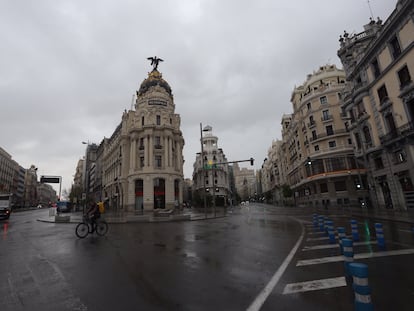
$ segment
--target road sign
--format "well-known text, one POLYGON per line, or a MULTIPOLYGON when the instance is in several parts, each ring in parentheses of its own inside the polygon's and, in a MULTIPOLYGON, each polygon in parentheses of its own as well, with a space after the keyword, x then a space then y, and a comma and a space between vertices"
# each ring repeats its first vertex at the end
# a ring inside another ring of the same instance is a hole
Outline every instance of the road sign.
POLYGON ((60 183, 60 177, 52 176, 41 176, 40 181, 42 183, 60 183))

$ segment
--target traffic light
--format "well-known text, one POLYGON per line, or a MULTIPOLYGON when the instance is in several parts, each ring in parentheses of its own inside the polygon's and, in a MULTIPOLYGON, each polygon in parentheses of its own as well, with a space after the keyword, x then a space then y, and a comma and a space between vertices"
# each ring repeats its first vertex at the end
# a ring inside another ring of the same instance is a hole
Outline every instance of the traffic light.
POLYGON ((252 167, 254 164, 254 159, 252 158, 250 158, 250 163, 252 167))

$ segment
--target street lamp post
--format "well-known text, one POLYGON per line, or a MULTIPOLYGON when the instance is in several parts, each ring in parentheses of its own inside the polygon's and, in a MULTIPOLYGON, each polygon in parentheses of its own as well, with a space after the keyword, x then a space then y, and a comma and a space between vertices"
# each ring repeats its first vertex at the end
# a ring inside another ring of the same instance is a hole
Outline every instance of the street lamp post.
POLYGON ((206 191, 205 174, 204 152, 203 136, 202 123, 200 123, 200 133, 201 151, 201 156, 202 170, 203 188, 203 198, 204 204, 205 218, 207 218, 206 196, 206 191))

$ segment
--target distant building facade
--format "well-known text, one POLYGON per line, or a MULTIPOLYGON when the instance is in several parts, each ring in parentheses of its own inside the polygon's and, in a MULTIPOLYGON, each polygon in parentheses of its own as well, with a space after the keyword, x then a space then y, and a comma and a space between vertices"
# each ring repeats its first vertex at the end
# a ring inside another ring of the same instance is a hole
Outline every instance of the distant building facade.
POLYGON ((227 159, 222 149, 218 147, 218 137, 213 134, 211 126, 206 126, 202 131, 203 156, 201 153, 197 153, 195 161, 193 165, 193 191, 198 192, 200 197, 202 198, 204 194, 204 188, 205 186, 206 195, 214 196, 216 206, 227 206, 230 193, 230 180, 227 159))
POLYGON ((237 193, 242 201, 249 200, 257 195, 257 190, 256 177, 254 169, 250 169, 243 167, 242 169, 237 163, 233 163, 233 170, 234 180, 235 186, 237 193))

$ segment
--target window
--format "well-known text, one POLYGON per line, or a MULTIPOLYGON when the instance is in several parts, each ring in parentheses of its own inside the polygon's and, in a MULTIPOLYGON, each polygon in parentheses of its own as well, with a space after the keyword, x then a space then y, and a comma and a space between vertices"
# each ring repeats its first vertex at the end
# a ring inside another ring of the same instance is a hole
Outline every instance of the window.
POLYGON ((382 85, 377 91, 380 103, 382 104, 385 100, 386 98, 387 100, 388 96, 387 90, 385 85, 382 85))
POLYGON ((142 138, 144 137, 140 138, 139 149, 142 150, 144 149, 144 138, 142 138))
POLYGON ((345 181, 337 181, 335 182, 334 183, 335 187, 335 191, 346 191, 346 185, 345 181))
POLYGON ((155 167, 157 168, 161 168, 162 166, 162 156, 160 155, 156 155, 155 158, 155 167))
POLYGON ((328 191, 328 187, 327 183, 321 183, 320 186, 320 192, 323 193, 327 193, 328 191))
POLYGON ((326 132, 328 136, 333 135, 334 135, 333 127, 332 125, 328 125, 327 127, 326 125, 326 132))
POLYGON ((140 167, 143 168, 144 166, 144 157, 142 157, 144 156, 140 157, 140 167))
POLYGON ((172 124, 172 118, 168 119, 170 120, 170 124, 172 124))
POLYGON ((160 115, 156 115, 156 125, 161 125, 161 116, 160 115))
POLYGON ((391 53, 394 59, 395 60, 401 53, 401 48, 397 37, 395 36, 390 42, 391 53))
POLYGON ((342 93, 339 93, 338 91, 337 95, 339 100, 342 100, 342 93))
POLYGON ((312 133, 312 140, 316 140, 317 138, 316 130, 313 130, 312 133))
POLYGON ((374 77, 377 78, 380 76, 380 70, 379 66, 378 61, 376 58, 371 64, 374 77))
POLYGON ((307 104, 307 110, 310 111, 311 109, 311 104, 309 101, 307 104))
POLYGON ((396 164, 397 164, 401 163, 406 162, 406 154, 404 150, 400 150, 395 153, 394 154, 394 160, 396 164))
POLYGON ((321 113, 323 113, 323 119, 324 121, 329 120, 329 110, 325 110, 321 113))
POLYGON ((315 122, 313 116, 310 116, 309 119, 309 124, 310 126, 315 124, 315 122))
POLYGON ((336 146, 336 141, 329 141, 329 147, 331 148, 335 148, 336 146))
POLYGON ((161 137, 159 136, 155 136, 155 147, 157 147, 161 146, 161 137))
POLYGON ((322 96, 321 98, 320 96, 320 103, 323 105, 328 103, 327 98, 326 96, 322 96))
POLYGON ((358 149, 361 149, 361 142, 360 137, 358 133, 355 133, 355 138, 356 144, 358 149))
POLYGON ((320 149, 319 150, 319 145, 315 145, 314 148, 315 151, 319 151, 320 149))
POLYGON ((352 139, 350 138, 348 138, 348 144, 351 145, 352 145, 352 139))
POLYGON ((141 121, 143 127, 144 125, 144 116, 142 116, 141 121))
POLYGON ((382 157, 380 156, 374 159, 374 164, 376 169, 383 169, 384 167, 383 160, 382 162, 382 157))
POLYGON ((365 142, 369 145, 373 144, 372 143, 372 141, 369 128, 367 127, 369 126, 364 126, 363 130, 364 138, 365 138, 365 142))
POLYGON ((398 75, 400 82, 400 87, 402 88, 407 85, 411 82, 411 77, 407 66, 405 65, 402 69, 398 71, 398 75))
POLYGON ((395 124, 393 115, 390 113, 385 116, 385 120, 390 134, 391 132, 395 137, 397 134, 396 126, 395 124))

